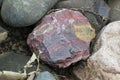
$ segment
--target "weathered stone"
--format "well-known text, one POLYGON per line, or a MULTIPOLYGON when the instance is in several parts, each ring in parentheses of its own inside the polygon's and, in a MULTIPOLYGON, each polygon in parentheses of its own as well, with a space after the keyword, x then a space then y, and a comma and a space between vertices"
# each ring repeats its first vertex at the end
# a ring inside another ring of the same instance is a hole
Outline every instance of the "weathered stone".
POLYGON ((105 0, 63 0, 61 1, 57 4, 56 5, 57 8, 74 8, 81 9, 86 11, 86 10, 91 12, 96 13, 104 18, 105 20, 109 18, 109 13, 110 9, 108 5, 103 1, 105 0))
POLYGON ((45 72, 42 72, 37 76, 35 80, 56 80, 56 77, 55 79, 54 75, 47 71, 43 71, 45 72))
POLYGON ((21 53, 16 53, 12 51, 10 52, 8 52, 0 54, 0 71, 6 70, 7 71, 18 71, 22 69, 20 68, 24 68, 22 67, 26 64, 30 57, 26 56, 21 53))
POLYGON ((101 30, 105 24, 102 22, 102 19, 100 19, 99 17, 101 16, 98 16, 89 12, 84 12, 84 14, 88 19, 92 26, 95 30, 97 34, 101 30), (98 19, 99 18, 99 19, 98 19))
POLYGON ((120 15, 119 17, 120 11, 120 0, 109 0, 108 2, 111 8, 110 13, 110 19, 111 21, 115 21, 120 20, 120 15))
POLYGON ((95 9, 93 8, 95 0, 60 0, 62 1, 58 1, 60 2, 56 4, 56 8, 78 8, 79 9, 80 8, 89 10, 89 9, 93 11, 95 9))
POLYGON ((74 68, 73 72, 76 77, 80 80, 119 80, 120 78, 120 61, 119 63, 120 59, 120 35, 119 37, 120 33, 120 21, 115 21, 117 22, 113 22, 109 24, 105 27, 104 28, 101 32, 100 35, 97 40, 94 50, 94 54, 88 59, 87 66, 83 67, 85 68, 80 68, 80 66, 79 66, 75 68, 74 68))
POLYGON ((109 19, 109 17, 110 7, 103 1, 105 0, 95 0, 94 7, 94 11, 101 16, 102 16, 103 20, 109 19))
POLYGON ((29 26, 35 23, 43 17, 43 16, 49 9, 53 7, 53 5, 59 0, 10 0, 12 1, 8 0, 4 0, 3 3, 1 11, 1 14, 3 21, 12 26, 16 27, 20 27, 29 26))
MULTIPOLYGON (((23 72, 23 68, 30 58, 30 56, 23 55, 25 54, 24 52, 24 54, 20 52, 16 52, 10 51, 12 52, 8 52, 0 54, 0 80, 27 80, 25 79, 19 79, 21 78, 25 78, 23 77, 27 78, 27 76, 26 77, 24 76, 27 74, 21 73, 19 72, 23 72), (2 73, 3 70, 5 73, 2 73)), ((40 66, 39 67, 41 71, 48 71, 53 73, 54 75, 54 73, 51 69, 44 65, 39 63, 40 66)), ((30 73, 26 75, 30 75, 32 73, 33 73, 33 70, 35 72, 37 65, 36 67, 34 63, 33 66, 27 69, 26 72, 28 73, 30 73)), ((28 80, 32 80, 35 76, 35 74, 33 74, 28 78, 28 80)))
POLYGON ((90 42, 95 36, 95 31, 91 26, 87 18, 80 13, 81 12, 66 9, 62 9, 62 10, 50 13, 50 14, 45 16, 42 21, 41 24, 38 25, 29 36, 28 39, 28 44, 34 53, 39 54, 40 58, 44 61, 51 65, 61 67, 59 68, 63 68, 67 67, 73 63, 74 63, 82 59, 86 59, 89 55, 89 46, 90 42))
POLYGON ((0 26, 0 43, 7 38, 8 34, 7 30, 6 30, 0 26))
POLYGON ((56 5, 56 8, 75 8, 79 9, 80 8, 85 9, 89 10, 87 9, 93 10, 93 8, 95 0, 73 0, 75 1, 71 0, 63 0, 59 1, 56 5))

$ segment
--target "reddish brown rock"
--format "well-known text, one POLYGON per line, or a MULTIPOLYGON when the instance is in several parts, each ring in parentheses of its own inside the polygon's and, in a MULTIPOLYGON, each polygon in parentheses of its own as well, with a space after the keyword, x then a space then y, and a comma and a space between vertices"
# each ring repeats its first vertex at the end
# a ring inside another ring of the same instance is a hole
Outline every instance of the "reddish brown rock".
POLYGON ((50 14, 45 16, 42 21, 33 31, 29 36, 28 39, 28 44, 34 53, 39 54, 40 58, 41 59, 47 63, 53 66, 58 66, 59 68, 63 68, 67 67, 73 63, 74 63, 82 59, 86 59, 89 55, 89 46, 91 39, 93 39, 95 36, 95 30, 93 29, 88 21, 88 19, 80 13, 81 12, 65 9, 63 9, 58 11, 50 13, 50 14))

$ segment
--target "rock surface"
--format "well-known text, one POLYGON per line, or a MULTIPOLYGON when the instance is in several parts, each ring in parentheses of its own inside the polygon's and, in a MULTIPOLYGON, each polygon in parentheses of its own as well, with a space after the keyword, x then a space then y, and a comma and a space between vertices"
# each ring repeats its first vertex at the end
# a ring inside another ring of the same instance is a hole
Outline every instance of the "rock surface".
MULTIPOLYGON (((23 68, 30 58, 30 56, 26 56, 25 53, 21 52, 17 52, 12 51, 8 52, 0 54, 0 80, 19 80, 17 79, 21 80, 25 80, 23 79, 18 79, 24 76, 26 74, 22 75, 21 73, 23 68), (3 70, 6 74, 3 75, 2 72, 3 70)), ((48 71, 54 74, 54 73, 51 69, 46 66, 42 64, 41 63, 39 67, 41 71, 48 71)), ((36 66, 34 63, 32 67, 27 69, 27 73, 28 73, 32 72, 36 70, 36 66)), ((32 75, 27 79, 30 80, 33 78, 34 78, 35 75, 32 75)))
POLYGON ((0 0, 0 8, 2 6, 3 0, 0 0))
MULTIPOLYGON (((25 54, 27 53, 20 52, 8 51, 10 52, 5 52, 1 54, 0 55, 0 71, 6 70, 7 71, 16 71, 14 72, 21 70, 26 63, 27 63, 30 58, 30 56, 26 56, 25 54)), ((51 71, 49 68, 41 64, 40 63, 40 68, 43 72, 44 71, 46 70, 51 71)), ((28 71, 29 72, 37 69, 36 68, 34 65, 32 69, 31 67, 28 71)))
POLYGON ((0 43, 6 39, 8 35, 8 34, 7 30, 6 30, 0 26, 0 43))
POLYGON ((95 36, 95 31, 91 26, 87 18, 80 13, 80 12, 67 9, 62 9, 62 10, 50 13, 50 14, 45 16, 42 21, 41 24, 38 25, 29 36, 28 39, 28 44, 32 50, 34 52, 39 55, 42 60, 53 66, 57 66, 61 68, 63 68, 67 67, 73 63, 74 63, 82 59, 86 59, 89 55, 89 46, 90 42, 95 36))
POLYGON ((93 10, 93 8, 95 0, 61 0, 60 2, 56 4, 56 7, 59 8, 80 8, 93 10))
POLYGON ((87 66, 86 66, 83 68, 82 68, 79 66, 73 69, 73 72, 76 77, 80 80, 119 80, 120 78, 120 61, 119 63, 120 59, 120 35, 119 37, 120 33, 120 21, 115 21, 117 22, 113 22, 109 24, 105 27, 104 28, 101 32, 99 37, 98 37, 94 50, 94 54, 88 59, 87 66))
POLYGON ((115 21, 120 20, 120 15, 119 17, 120 11, 120 0, 109 0, 108 3, 109 4, 111 8, 110 13, 110 19, 111 21, 115 21))
POLYGON ((54 74, 49 73, 51 72, 45 71, 43 72, 42 72, 34 79, 37 80, 58 80, 52 75, 54 74))
POLYGON ((84 12, 84 14, 88 19, 93 28, 95 29, 96 33, 97 33, 102 29, 105 24, 105 22, 104 24, 100 18, 98 19, 99 16, 96 15, 89 12, 84 12))
POLYGON ((74 8, 79 10, 80 9, 81 9, 83 14, 87 17, 92 25, 93 28, 95 28, 97 34, 101 29, 101 27, 102 29, 104 25, 105 26, 109 19, 109 17, 110 7, 102 0, 63 0, 59 2, 58 3, 57 5, 56 3, 56 7, 59 8, 74 8))
POLYGON ((10 52, 8 52, 0 54, 0 71, 6 70, 7 71, 18 71, 22 68, 24 68, 22 67, 26 64, 30 57, 26 56, 21 53, 16 53, 12 51, 10 52))
POLYGON ((56 5, 57 8, 75 8, 89 11, 95 13, 99 14, 99 15, 104 17, 106 19, 110 18, 109 17, 109 13, 110 9, 108 5, 103 1, 105 0, 63 0, 61 1, 57 4, 56 5))
POLYGON ((42 18, 45 13, 51 8, 53 7, 53 5, 59 0, 11 0, 13 1, 8 0, 4 0, 1 11, 1 14, 3 21, 12 26, 17 27, 22 27, 29 26, 35 23, 42 18))

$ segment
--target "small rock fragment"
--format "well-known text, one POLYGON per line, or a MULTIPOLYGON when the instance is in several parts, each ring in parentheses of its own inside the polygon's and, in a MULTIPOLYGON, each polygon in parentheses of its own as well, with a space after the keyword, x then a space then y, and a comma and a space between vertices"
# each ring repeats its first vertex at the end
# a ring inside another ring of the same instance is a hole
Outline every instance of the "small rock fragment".
POLYGON ((2 5, 1 14, 3 21, 7 23, 7 24, 12 26, 15 27, 22 27, 29 26, 35 23, 42 18, 47 11, 51 8, 53 7, 53 5, 59 0, 4 0, 2 5))
POLYGON ((27 42, 30 47, 34 53, 35 53, 40 56, 40 60, 41 59, 49 64, 53 66, 58 66, 59 68, 63 68, 67 67, 73 63, 74 63, 82 59, 86 59, 89 55, 89 45, 91 41, 95 36, 95 31, 91 26, 87 18, 81 13, 80 12, 67 9, 63 9, 58 11, 50 13, 50 14, 45 16, 42 21, 33 31, 29 36, 27 42))
POLYGON ((0 26, 0 43, 6 39, 8 35, 8 33, 5 29, 0 26))
POLYGON ((96 45, 95 43, 94 54, 88 59, 87 64, 88 65, 83 68, 80 67, 80 64, 79 66, 74 68, 73 71, 74 75, 80 80, 119 80, 120 78, 120 35, 119 37, 120 33, 120 21, 115 21, 117 22, 113 22, 104 27, 101 32, 100 35, 97 40, 96 45))
POLYGON ((51 72, 45 71, 43 72, 42 72, 34 79, 37 80, 56 80, 56 78, 52 75, 54 74, 49 73, 51 72))

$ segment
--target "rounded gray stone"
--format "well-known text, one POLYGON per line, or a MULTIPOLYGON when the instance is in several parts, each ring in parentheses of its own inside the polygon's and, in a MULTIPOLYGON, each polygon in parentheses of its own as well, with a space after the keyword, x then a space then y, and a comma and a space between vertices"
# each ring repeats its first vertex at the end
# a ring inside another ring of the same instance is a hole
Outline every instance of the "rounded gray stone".
POLYGON ((9 25, 13 26, 14 27, 22 27, 29 26, 35 23, 41 19, 50 8, 52 8, 52 6, 59 0, 4 0, 3 3, 1 11, 1 15, 4 22, 5 22, 9 25))

